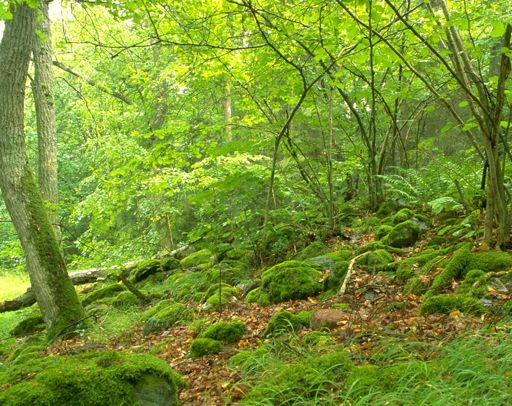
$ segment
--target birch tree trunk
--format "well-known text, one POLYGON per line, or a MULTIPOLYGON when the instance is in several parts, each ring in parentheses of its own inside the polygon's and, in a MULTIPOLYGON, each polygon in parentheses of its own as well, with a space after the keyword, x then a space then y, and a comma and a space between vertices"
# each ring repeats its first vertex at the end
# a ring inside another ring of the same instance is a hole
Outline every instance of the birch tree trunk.
POLYGON ((32 287, 43 316, 47 329, 49 338, 53 338, 73 327, 84 317, 84 312, 67 272, 61 251, 27 158, 24 134, 24 108, 25 88, 28 68, 35 32, 36 10, 30 8, 24 2, 12 8, 13 18, 6 22, 3 37, 0 43, 0 187, 8 210, 24 250, 32 287))

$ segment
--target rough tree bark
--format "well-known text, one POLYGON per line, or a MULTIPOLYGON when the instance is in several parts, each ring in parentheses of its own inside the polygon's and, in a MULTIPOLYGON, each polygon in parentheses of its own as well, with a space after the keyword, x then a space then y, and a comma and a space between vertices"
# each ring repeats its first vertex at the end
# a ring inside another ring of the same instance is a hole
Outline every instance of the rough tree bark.
POLYGON ((0 186, 2 194, 25 253, 31 283, 46 325, 49 338, 53 339, 84 318, 84 312, 67 272, 61 251, 27 158, 24 134, 24 109, 25 89, 28 67, 33 44, 36 14, 35 10, 23 3, 12 8, 13 18, 6 22, 3 37, 0 43, 0 186))
POLYGON ((43 200, 47 203, 48 213, 58 241, 62 240, 57 205, 58 205, 57 150, 56 121, 55 115, 54 96, 53 52, 51 37, 51 23, 49 17, 49 0, 42 0, 39 5, 40 15, 37 19, 33 54, 35 74, 32 86, 34 98, 37 123, 38 143, 39 184, 43 200))

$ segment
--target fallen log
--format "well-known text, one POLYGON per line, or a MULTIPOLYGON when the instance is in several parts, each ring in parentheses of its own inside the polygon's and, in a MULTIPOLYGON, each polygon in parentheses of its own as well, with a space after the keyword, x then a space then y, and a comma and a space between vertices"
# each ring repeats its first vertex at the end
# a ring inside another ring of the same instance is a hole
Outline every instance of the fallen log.
MULTIPOLYGON (((108 268, 93 268, 70 273, 70 278, 74 286, 102 281, 108 278, 111 272, 119 267, 110 267, 108 268)), ((26 292, 19 296, 13 299, 0 302, 0 313, 14 311, 31 306, 36 303, 35 295, 30 287, 26 292)), ((138 264, 148 260, 144 260, 140 261, 133 261, 123 264, 121 267, 128 271, 134 269, 138 264)), ((176 255, 189 248, 189 245, 177 249, 165 256, 167 257, 171 257, 176 255)), ((155 258, 159 260, 163 258, 155 258)))

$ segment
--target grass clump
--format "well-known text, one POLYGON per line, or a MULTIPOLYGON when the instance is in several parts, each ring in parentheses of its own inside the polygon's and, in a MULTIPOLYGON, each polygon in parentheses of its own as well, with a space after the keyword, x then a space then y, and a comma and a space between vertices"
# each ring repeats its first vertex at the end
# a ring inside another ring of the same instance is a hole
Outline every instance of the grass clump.
POLYGON ((230 322, 219 322, 215 323, 208 327, 203 331, 199 334, 199 338, 208 338, 223 342, 224 343, 232 343, 238 341, 242 337, 246 330, 245 325, 240 321, 234 321, 230 322))
POLYGON ((280 310, 271 317, 266 328, 264 332, 264 337, 274 337, 290 332, 296 331, 305 326, 309 326, 311 316, 311 312, 301 312, 297 314, 294 314, 286 310, 280 310))
POLYGON ((322 274, 307 263, 299 261, 285 261, 266 270, 262 275, 262 288, 269 296, 270 302, 277 303, 292 299, 303 299, 318 293, 323 289, 322 278, 322 274))
POLYGON ((462 294, 441 294, 443 295, 427 296, 420 307, 420 314, 424 315, 435 314, 447 314, 455 310, 458 310, 462 312, 477 313, 481 313, 485 310, 479 300, 471 296, 462 294))
POLYGON ((190 356, 193 358, 199 358, 208 355, 217 354, 222 352, 222 346, 221 342, 210 338, 196 338, 191 342, 190 351, 190 356))

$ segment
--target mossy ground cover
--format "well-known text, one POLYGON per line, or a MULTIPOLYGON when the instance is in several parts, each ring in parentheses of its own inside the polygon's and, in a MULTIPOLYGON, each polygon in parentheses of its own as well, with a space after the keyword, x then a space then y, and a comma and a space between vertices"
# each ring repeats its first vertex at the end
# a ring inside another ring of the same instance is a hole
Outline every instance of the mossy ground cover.
MULTIPOLYGON (((234 259, 229 259, 224 269, 232 269, 228 280, 219 280, 219 264, 212 263, 212 254, 205 251, 185 261, 185 268, 153 273, 136 284, 139 288, 151 295, 151 304, 137 303, 127 290, 115 288, 105 296, 91 301, 86 310, 93 327, 77 337, 55 343, 40 351, 41 335, 15 339, 5 337, 0 346, 0 363, 10 370, 14 365, 8 354, 16 353, 20 364, 40 355, 79 354, 108 350, 155 355, 180 373, 190 385, 181 391, 180 398, 185 404, 232 403, 255 404, 392 404, 403 398, 405 404, 420 404, 429 400, 456 399, 456 390, 465 390, 465 403, 493 402, 500 397, 508 400, 506 391, 511 385, 500 360, 489 353, 495 339, 491 333, 483 341, 478 357, 457 364, 456 355, 461 348, 476 348, 471 336, 496 322, 496 314, 509 312, 510 295, 484 291, 484 296, 476 296, 470 291, 473 285, 490 272, 500 272, 508 266, 508 257, 474 253, 452 280, 456 284, 422 296, 454 256, 449 248, 428 247, 424 249, 394 248, 378 241, 363 238, 359 246, 342 244, 327 251, 322 243, 303 251, 302 260, 285 261, 261 271, 251 269, 234 259), (312 331, 309 320, 311 313, 321 309, 343 309, 344 318, 330 331, 312 331), (355 266, 345 294, 341 299, 336 293, 352 257, 369 250, 368 258, 355 266), (263 275, 264 282, 247 293, 243 287, 233 284, 263 275), (146 322, 165 315, 168 322, 144 336, 146 322), (207 309, 205 303, 218 293, 219 285, 227 303, 207 309), (466 334, 466 344, 446 345, 460 334, 466 334), (480 386, 480 391, 470 387, 468 381, 480 386), (472 373, 483 373, 483 381, 472 373)), ((12 326, 33 309, 0 315, 0 326, 12 326)), ((502 337, 503 351, 512 345, 502 337)), ((511 329, 503 320, 498 330, 511 329)))

